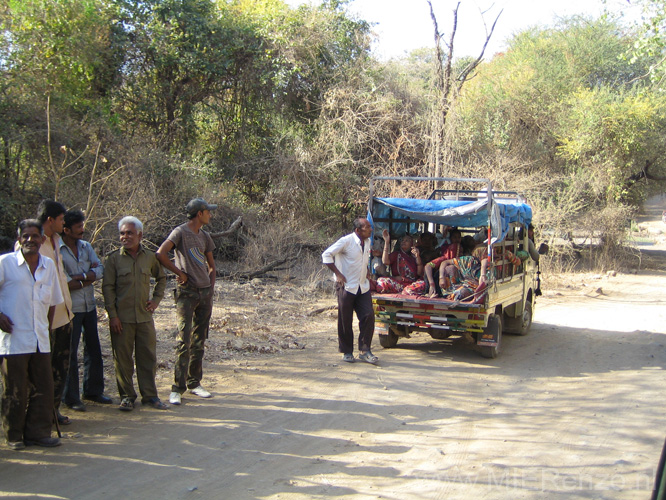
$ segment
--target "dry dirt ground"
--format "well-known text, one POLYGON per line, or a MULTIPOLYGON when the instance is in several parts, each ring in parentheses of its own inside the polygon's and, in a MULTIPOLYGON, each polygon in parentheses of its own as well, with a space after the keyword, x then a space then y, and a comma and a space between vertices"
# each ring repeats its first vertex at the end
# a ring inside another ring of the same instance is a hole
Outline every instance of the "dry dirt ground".
MULTIPOLYGON (((296 284, 253 281, 246 284, 220 282, 205 364, 205 385, 215 396, 207 401, 187 394, 182 405, 163 412, 139 406, 131 413, 118 412, 117 406, 90 404, 86 413, 67 412, 74 422, 63 428, 63 446, 55 449, 30 448, 19 453, 0 448, 0 497, 64 499, 395 499, 649 499, 666 430, 664 392, 666 385, 666 274, 662 263, 656 269, 606 275, 577 275, 557 287, 544 276, 544 295, 538 299, 531 335, 503 337, 503 354, 495 360, 483 359, 472 345, 417 336, 388 350, 375 346, 380 366, 341 363, 337 350, 335 310, 328 310, 309 316, 312 311, 334 305, 333 295, 296 284)), ((159 350, 158 388, 164 400, 168 397, 172 373, 175 318, 172 297, 168 296, 158 310, 159 350)), ((101 319, 108 394, 118 400, 112 373, 106 321, 101 319)))

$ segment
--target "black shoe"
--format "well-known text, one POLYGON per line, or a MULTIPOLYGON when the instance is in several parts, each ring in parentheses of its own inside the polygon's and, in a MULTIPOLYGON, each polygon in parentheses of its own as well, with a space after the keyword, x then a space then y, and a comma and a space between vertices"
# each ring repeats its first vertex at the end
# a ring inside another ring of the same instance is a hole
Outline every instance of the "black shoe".
POLYGON ((86 408, 83 402, 79 401, 74 401, 76 402, 70 403, 65 402, 65 405, 69 408, 75 411, 84 412, 86 411, 86 408))
POLYGON ((56 447, 61 445, 61 442, 59 438, 47 437, 36 439, 25 439, 25 445, 35 445, 45 447, 56 447))
POLYGON ((106 396, 102 395, 98 395, 94 396, 84 396, 84 399, 102 404, 112 404, 112 399, 106 396))

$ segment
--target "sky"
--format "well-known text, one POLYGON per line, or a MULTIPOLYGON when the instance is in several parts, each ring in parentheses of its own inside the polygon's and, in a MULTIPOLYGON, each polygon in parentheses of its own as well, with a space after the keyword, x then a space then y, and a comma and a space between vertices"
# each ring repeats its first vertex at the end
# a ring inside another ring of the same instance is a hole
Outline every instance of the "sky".
MULTIPOLYGON (((639 14, 628 0, 535 0, 460 0, 455 45, 455 57, 479 56, 486 35, 485 21, 489 30, 497 15, 501 12, 495 31, 485 54, 489 57, 505 49, 507 41, 516 33, 536 25, 542 26, 555 24, 557 18, 580 14, 598 17, 603 13, 605 5, 609 11, 637 19, 639 14)), ((429 5, 426 0, 352 0, 347 10, 363 19, 374 24, 373 29, 378 38, 373 47, 377 57, 384 60, 401 56, 416 48, 434 46, 434 34, 429 5)), ((444 34, 444 40, 448 41, 451 34, 453 15, 457 0, 431 0, 439 28, 439 32, 444 34)), ((303 0, 286 0, 292 6, 308 2, 303 0)))

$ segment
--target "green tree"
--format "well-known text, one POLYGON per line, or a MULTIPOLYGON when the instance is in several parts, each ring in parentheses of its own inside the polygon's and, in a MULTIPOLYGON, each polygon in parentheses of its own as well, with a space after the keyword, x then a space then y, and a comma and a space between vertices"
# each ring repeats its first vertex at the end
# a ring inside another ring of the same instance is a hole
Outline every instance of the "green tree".
POLYGON ((511 42, 508 50, 485 65, 461 95, 450 127, 456 164, 464 165, 462 173, 490 177, 505 187, 530 192, 540 219, 553 227, 586 227, 590 221, 617 234, 629 207, 641 200, 650 187, 658 188, 666 170, 666 163, 661 160, 666 132, 666 110, 663 97, 649 87, 648 82, 640 78, 650 64, 644 60, 629 61, 622 57, 635 40, 624 32, 621 25, 610 19, 572 18, 552 28, 535 28, 517 35, 511 42))
POLYGON ((666 73, 666 2, 662 0, 634 0, 634 4, 642 8, 643 14, 641 20, 636 26, 639 36, 633 46, 628 52, 633 61, 648 58, 654 61, 642 76, 647 77, 660 88, 664 88, 666 73))

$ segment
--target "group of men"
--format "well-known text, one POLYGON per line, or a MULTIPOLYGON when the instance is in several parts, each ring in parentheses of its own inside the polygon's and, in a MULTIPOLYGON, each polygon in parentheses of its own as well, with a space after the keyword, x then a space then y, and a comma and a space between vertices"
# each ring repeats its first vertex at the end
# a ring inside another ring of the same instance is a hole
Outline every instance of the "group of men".
POLYGON ((186 207, 188 221, 174 229, 155 253, 142 246, 143 224, 137 217, 123 217, 118 224, 121 247, 108 255, 103 265, 90 244, 83 239, 85 216, 80 210, 67 210, 61 203, 47 199, 39 205, 37 219, 25 219, 19 223, 15 251, 0 256, 0 370, 3 386, 0 412, 8 448, 19 450, 31 444, 53 448, 61 444, 59 438, 52 437, 52 427, 72 423, 60 411, 61 403, 75 411, 86 411, 84 400, 105 404, 114 402, 104 392, 103 361, 98 333, 96 304, 93 284, 101 278, 105 308, 108 315, 112 350, 121 410, 132 411, 137 396, 133 383, 135 364, 142 405, 162 410, 169 408, 158 396, 155 380, 156 368, 156 335, 153 314, 164 296, 166 285, 165 268, 177 275, 175 298, 178 320, 178 333, 174 379, 169 398, 170 404, 179 405, 186 390, 202 398, 213 397, 201 384, 203 355, 212 309, 216 273, 213 252, 215 246, 210 235, 201 228, 211 220, 211 212, 218 206, 196 197, 186 207), (83 399, 79 387, 78 351, 81 335, 83 339, 83 399), (168 255, 173 251, 175 262, 168 255))

